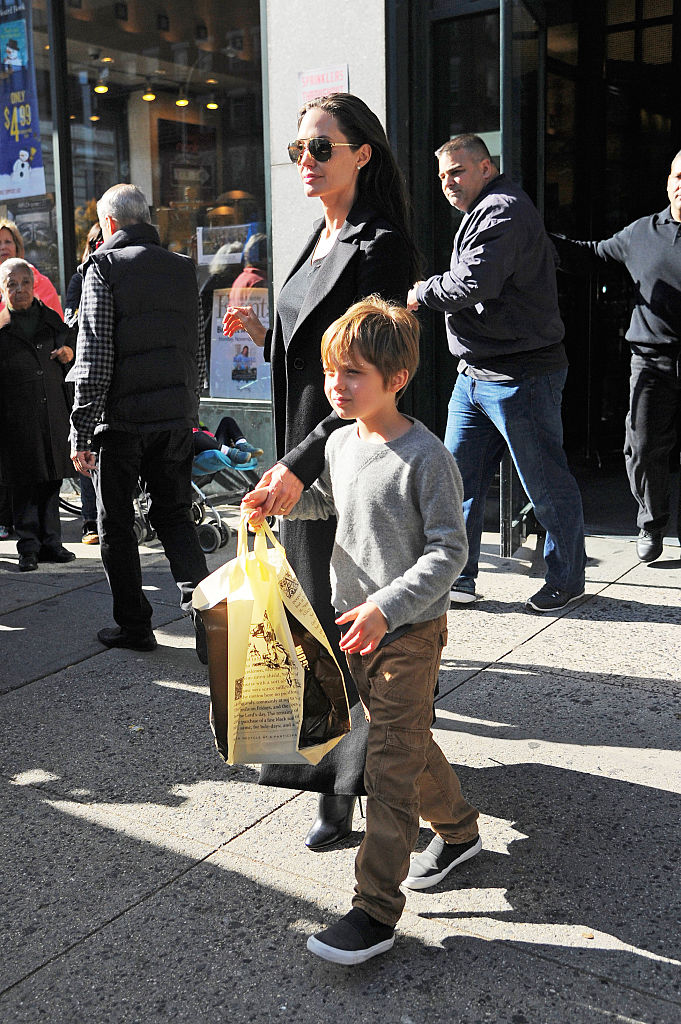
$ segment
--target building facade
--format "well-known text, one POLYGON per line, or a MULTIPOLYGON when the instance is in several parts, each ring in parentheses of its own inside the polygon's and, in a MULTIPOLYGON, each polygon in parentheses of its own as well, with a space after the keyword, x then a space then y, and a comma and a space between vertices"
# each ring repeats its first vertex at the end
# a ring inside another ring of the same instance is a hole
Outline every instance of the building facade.
MULTIPOLYGON (((227 410, 272 454, 268 368, 248 338, 222 339, 218 326, 233 283, 249 253, 256 254, 263 286, 253 297, 264 319, 296 254, 320 212, 314 201, 305 200, 285 146, 296 133, 296 112, 302 99, 315 90, 346 88, 364 98, 384 122, 413 196, 416 234, 428 273, 447 267, 457 215, 445 204, 436 179, 434 149, 451 135, 468 129, 482 134, 503 167, 530 192, 550 228, 580 238, 603 238, 638 216, 665 207, 665 181, 671 158, 681 146, 676 77, 681 51, 681 0, 364 0, 152 0, 13 0, 0 10, 5 95, 4 116, 8 180, 23 150, 36 173, 41 158, 45 184, 39 193, 10 181, 0 192, 0 213, 17 220, 26 240, 28 257, 64 291, 96 213, 95 200, 112 183, 129 179, 144 189, 163 243, 194 258, 209 326, 211 384, 203 403, 205 421, 211 426, 227 410), (27 105, 18 72, 34 83, 40 127, 37 147, 21 124, 27 105), (25 66, 11 66, 17 50, 25 66)), ((574 460, 618 460, 628 399, 628 351, 623 339, 629 313, 627 280, 572 280, 559 276, 571 370, 565 403, 566 446, 574 460)), ((412 410, 441 434, 455 369, 447 350, 440 318, 425 316, 422 366, 409 395, 412 410)))

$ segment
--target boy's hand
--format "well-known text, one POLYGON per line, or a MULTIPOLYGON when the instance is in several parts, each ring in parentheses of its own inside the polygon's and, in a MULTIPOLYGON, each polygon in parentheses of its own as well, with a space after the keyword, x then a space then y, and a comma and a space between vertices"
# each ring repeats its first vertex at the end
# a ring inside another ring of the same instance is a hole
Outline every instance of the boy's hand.
POLYGON ((369 601, 346 612, 335 620, 337 624, 342 625, 352 621, 353 625, 343 636, 340 642, 340 649, 347 653, 358 653, 363 656, 374 651, 386 633, 388 628, 386 620, 379 608, 373 602, 369 601))
POLYGON ((257 488, 252 491, 247 493, 242 500, 240 508, 242 513, 248 513, 248 522, 251 527, 255 529, 259 528, 266 517, 264 507, 267 501, 269 494, 267 488, 257 488))
POLYGON ((282 464, 278 463, 264 473, 259 483, 258 491, 263 488, 267 489, 268 498, 264 505, 264 515, 287 515, 297 503, 304 489, 302 481, 290 470, 282 464))

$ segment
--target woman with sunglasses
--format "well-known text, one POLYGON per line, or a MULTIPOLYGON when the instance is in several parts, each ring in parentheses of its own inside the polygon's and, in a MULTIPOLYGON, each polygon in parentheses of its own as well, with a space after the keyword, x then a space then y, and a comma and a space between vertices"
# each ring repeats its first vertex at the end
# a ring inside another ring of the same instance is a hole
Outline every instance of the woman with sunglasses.
MULTIPOLYGON (((246 330, 271 363, 277 463, 261 480, 270 490, 269 514, 286 512, 323 468, 326 436, 342 422, 328 411, 320 353, 321 338, 326 328, 357 300, 372 293, 403 303, 417 271, 418 254, 410 235, 409 203, 403 180, 380 121, 360 98, 341 92, 307 102, 298 115, 298 137, 287 147, 291 161, 297 165, 305 195, 321 201, 324 218, 318 222, 284 283, 277 301, 273 329, 267 331, 249 306, 228 307, 222 327, 229 337, 240 327, 246 330)), ((352 679, 345 673, 354 729, 317 765, 264 765, 260 781, 264 784, 320 792, 318 816, 305 840, 309 849, 325 848, 350 834, 356 796, 364 793, 363 778, 367 733, 365 718, 352 679)), ((312 522, 281 522, 281 534, 287 555, 344 667, 346 662, 337 645, 339 634, 330 598, 329 568, 336 520, 312 522)))

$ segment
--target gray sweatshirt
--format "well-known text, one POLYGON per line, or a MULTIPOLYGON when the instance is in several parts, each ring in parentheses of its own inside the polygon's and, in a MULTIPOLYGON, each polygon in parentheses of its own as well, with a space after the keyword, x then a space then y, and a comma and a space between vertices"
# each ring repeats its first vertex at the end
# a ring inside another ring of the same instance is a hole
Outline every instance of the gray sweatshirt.
POLYGON ((330 570, 332 601, 339 614, 370 600, 380 608, 391 631, 407 623, 414 624, 433 619, 448 611, 450 587, 459 574, 468 554, 462 508, 463 490, 459 472, 453 457, 436 437, 420 421, 415 421, 407 433, 389 443, 373 443, 360 440, 355 422, 333 432, 326 441, 324 472, 303 494, 288 519, 323 519, 336 515, 337 526, 330 570))

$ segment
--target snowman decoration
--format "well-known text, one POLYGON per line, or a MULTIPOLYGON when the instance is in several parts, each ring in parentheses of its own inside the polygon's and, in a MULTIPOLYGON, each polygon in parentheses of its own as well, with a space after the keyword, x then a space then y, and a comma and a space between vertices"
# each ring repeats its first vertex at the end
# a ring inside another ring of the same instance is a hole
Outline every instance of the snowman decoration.
POLYGON ((19 157, 14 163, 12 173, 12 180, 16 182, 21 182, 29 177, 30 171, 29 152, 23 148, 19 153, 19 157))

